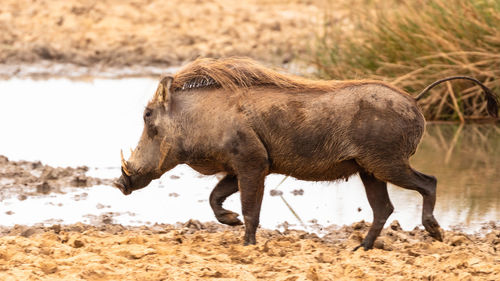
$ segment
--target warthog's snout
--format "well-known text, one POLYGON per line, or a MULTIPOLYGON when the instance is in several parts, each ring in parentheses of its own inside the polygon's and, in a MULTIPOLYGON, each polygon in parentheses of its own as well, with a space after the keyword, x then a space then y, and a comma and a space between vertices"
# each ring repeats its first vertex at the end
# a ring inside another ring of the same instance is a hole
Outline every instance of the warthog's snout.
POLYGON ((122 174, 120 177, 120 178, 113 182, 114 186, 120 189, 124 195, 128 195, 131 194, 133 190, 130 188, 131 184, 131 182, 130 177, 123 171, 123 167, 122 170, 122 174))

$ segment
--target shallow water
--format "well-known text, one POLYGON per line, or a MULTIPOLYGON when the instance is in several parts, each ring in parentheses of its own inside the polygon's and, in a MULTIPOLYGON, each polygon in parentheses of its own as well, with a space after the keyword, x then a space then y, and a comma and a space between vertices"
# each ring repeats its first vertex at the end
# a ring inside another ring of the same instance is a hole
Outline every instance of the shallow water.
MULTIPOLYGON (((142 110, 156 89, 157 80, 133 78, 129 79, 98 79, 90 81, 75 81, 64 79, 34 80, 14 79, 0 82, 0 153, 14 160, 38 160, 53 166, 73 166, 86 165, 90 167, 89 175, 111 178, 119 175, 119 149, 135 146, 142 130, 142 110)), ((0 225, 47 223, 72 223, 76 222, 97 223, 106 218, 114 222, 131 225, 154 223, 172 223, 194 219, 205 221, 215 220, 207 200, 211 190, 217 182, 217 177, 203 177, 186 166, 179 166, 143 189, 127 197, 111 186, 97 186, 90 188, 68 188, 65 194, 54 194, 35 196, 21 202, 15 196, 0 203, 0 225)), ((460 227, 469 232, 476 231, 485 221, 500 221, 500 164, 500 128, 496 125, 428 125, 426 134, 416 154, 411 161, 416 170, 438 177, 438 195, 435 216, 444 228, 460 227)), ((278 189, 283 192, 283 197, 305 223, 308 230, 318 231, 323 226, 332 224, 341 225, 363 220, 371 221, 372 214, 359 176, 352 176, 348 182, 316 183, 287 179, 278 189), (293 190, 303 190, 303 195, 293 195, 293 190)), ((303 228, 279 196, 271 196, 269 191, 276 188, 284 176, 272 175, 266 179, 266 191, 261 216, 261 226, 274 229, 286 222, 297 228, 303 228)), ((389 221, 397 219, 406 230, 420 225, 421 197, 415 192, 390 185, 389 193, 396 209, 389 221)), ((229 197, 225 204, 226 208, 241 213, 238 194, 229 197)))

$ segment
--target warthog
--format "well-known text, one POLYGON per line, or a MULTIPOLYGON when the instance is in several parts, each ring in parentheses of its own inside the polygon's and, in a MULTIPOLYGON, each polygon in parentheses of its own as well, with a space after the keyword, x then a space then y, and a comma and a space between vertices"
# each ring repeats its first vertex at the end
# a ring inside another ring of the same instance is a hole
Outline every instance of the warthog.
MULTIPOLYGON (((185 164, 205 175, 225 173, 225 177, 216 185, 210 196, 210 204, 218 221, 230 225, 241 224, 237 214, 221 207, 225 198, 236 192, 240 191, 245 230, 244 245, 254 244, 264 190, 264 178, 271 173, 289 175, 301 180, 316 181, 335 181, 359 173, 373 212, 373 223, 367 235, 359 247, 370 249, 393 210, 386 186, 387 181, 404 188, 418 191, 423 197, 422 223, 431 236, 442 242, 442 231, 433 215, 436 198, 436 178, 416 171, 409 165, 409 157, 414 154, 424 132, 425 120, 413 97, 394 87, 380 81, 314 81, 282 74, 259 65, 247 59, 232 58, 219 60, 207 59, 196 60, 174 75, 162 78, 155 94, 144 111, 144 129, 140 141, 128 160, 122 159, 122 176, 114 183, 126 195, 145 186, 179 164, 185 164)), ((494 95, 481 84, 485 91, 490 114, 497 117, 498 103, 494 95)))

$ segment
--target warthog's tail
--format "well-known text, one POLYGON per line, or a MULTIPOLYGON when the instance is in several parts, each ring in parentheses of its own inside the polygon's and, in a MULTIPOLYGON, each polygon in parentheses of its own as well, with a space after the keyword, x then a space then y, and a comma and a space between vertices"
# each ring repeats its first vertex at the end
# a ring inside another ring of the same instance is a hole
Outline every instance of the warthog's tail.
POLYGON ((421 99, 427 92, 440 83, 445 82, 450 80, 461 79, 469 80, 474 82, 480 86, 483 90, 485 94, 487 102, 487 110, 490 115, 494 117, 498 117, 498 110, 499 108, 497 96, 488 88, 484 84, 477 80, 477 79, 465 76, 452 76, 436 81, 428 86, 418 94, 415 98, 417 100, 421 99))

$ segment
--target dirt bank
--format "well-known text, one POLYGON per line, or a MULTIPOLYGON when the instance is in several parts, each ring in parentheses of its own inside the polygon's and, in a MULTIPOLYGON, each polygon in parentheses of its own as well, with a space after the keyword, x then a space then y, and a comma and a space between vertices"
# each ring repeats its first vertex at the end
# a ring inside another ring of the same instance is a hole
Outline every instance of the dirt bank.
POLYGON ((7 157, 0 155, 0 200, 17 196, 19 200, 24 200, 29 196, 33 196, 52 193, 64 194, 64 188, 73 187, 88 187, 100 184, 111 184, 110 180, 101 179, 90 177, 85 174, 89 168, 84 166, 75 168, 69 167, 62 168, 58 167, 55 168, 38 162, 20 161, 10 161, 7 157))
POLYGON ((446 240, 442 243, 431 240, 421 229, 408 232, 399 230, 396 223, 384 230, 376 249, 366 252, 362 250, 355 252, 351 251, 365 232, 368 225, 360 223, 334 230, 322 238, 300 231, 284 231, 258 230, 258 246, 242 246, 243 227, 230 228, 213 223, 202 224, 196 221, 191 221, 183 225, 157 225, 152 227, 126 228, 120 225, 91 226, 78 224, 66 226, 38 227, 16 227, 2 230, 3 235, 0 239, 0 280, 197 280, 201 279, 224 280, 354 280, 413 280, 417 279, 434 280, 500 280, 500 227, 490 223, 484 235, 467 235, 457 232, 446 231, 446 240))
MULTIPOLYGON (((243 1, 221 0, 204 1, 118 0, 92 1, 4 0, 0 10, 0 65, 13 75, 25 71, 26 65, 47 61, 72 64, 96 68, 109 67, 156 66, 163 67, 180 65, 197 57, 248 56, 258 60, 280 64, 286 63, 307 52, 318 26, 319 20, 323 15, 316 1, 291 1, 269 0, 243 1)), ((46 64, 41 64, 41 68, 51 67, 46 64)))

